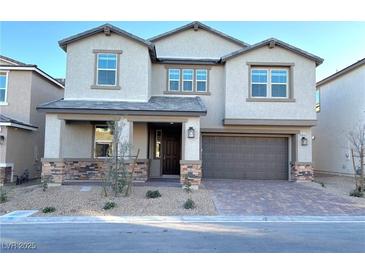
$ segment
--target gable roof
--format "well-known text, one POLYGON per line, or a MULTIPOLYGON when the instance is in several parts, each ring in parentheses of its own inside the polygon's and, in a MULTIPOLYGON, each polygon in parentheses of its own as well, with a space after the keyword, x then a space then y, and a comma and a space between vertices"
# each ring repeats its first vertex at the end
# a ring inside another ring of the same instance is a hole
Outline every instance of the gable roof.
POLYGON ((0 55, 0 60, 2 60, 6 62, 11 64, 12 65, 16 65, 23 66, 28 65, 24 63, 6 56, 0 55))
POLYGON ((275 46, 279 46, 283 48, 305 57, 312 60, 316 63, 317 66, 321 64, 323 61, 323 59, 317 56, 300 49, 284 42, 275 38, 270 38, 263 41, 250 46, 245 48, 231 53, 222 57, 222 62, 224 62, 230 59, 246 53, 264 46, 275 47, 275 46))
POLYGON ((318 82, 317 82, 316 86, 318 87, 331 81, 343 75, 348 73, 353 70, 363 65, 365 65, 365 58, 362 59, 352 64, 337 72, 325 78, 318 82))
POLYGON ((243 47, 247 47, 250 45, 240 40, 226 34, 208 26, 198 21, 195 21, 190 23, 172 30, 153 37, 149 39, 148 40, 152 42, 155 42, 180 32, 190 29, 194 29, 199 30, 197 29, 202 29, 219 36, 234 43, 243 47))
POLYGON ((148 47, 150 55, 152 60, 156 60, 156 51, 154 46, 151 42, 137 36, 121 29, 111 24, 104 24, 102 25, 91 29, 66 38, 61 40, 58 42, 60 47, 65 51, 67 51, 67 45, 74 42, 91 36, 100 33, 105 33, 106 35, 110 35, 110 33, 114 33, 123 37, 129 38, 130 39, 147 47, 148 47))

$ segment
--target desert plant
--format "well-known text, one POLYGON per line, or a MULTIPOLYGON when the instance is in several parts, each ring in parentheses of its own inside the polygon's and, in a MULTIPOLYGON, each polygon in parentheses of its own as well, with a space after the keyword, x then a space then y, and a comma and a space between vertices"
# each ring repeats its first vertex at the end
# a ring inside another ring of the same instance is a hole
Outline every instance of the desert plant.
POLYGON ((44 213, 51 213, 56 211, 56 208, 51 206, 48 206, 42 209, 43 214, 44 213))
POLYGON ((360 189, 356 189, 352 191, 351 191, 349 195, 355 197, 362 197, 364 196, 364 192, 359 190, 360 189))
POLYGON ((360 192, 364 192, 365 178, 365 170, 364 172, 365 166, 365 125, 357 127, 354 131, 349 132, 348 136, 348 140, 350 145, 352 162, 353 167, 354 171, 355 183, 355 188, 354 192, 356 191, 360 192))
POLYGON ((116 203, 114 202, 106 202, 103 208, 104 210, 108 210, 113 208, 116 207, 116 203))
POLYGON ((53 183, 53 177, 49 175, 50 176, 43 176, 41 180, 41 186, 43 191, 45 192, 48 188, 50 183, 53 183))
POLYGON ((187 177, 189 176, 186 176, 184 181, 183 188, 187 193, 191 193, 192 191, 192 187, 191 180, 187 177))
POLYGON ((108 122, 108 126, 113 134, 112 157, 107 158, 106 161, 107 170, 106 172, 103 186, 104 196, 108 196, 108 189, 111 189, 114 193, 116 197, 123 193, 127 197, 131 192, 132 188, 133 178, 132 178, 137 161, 138 160, 139 150, 137 152, 136 156, 131 156, 131 145, 127 142, 123 142, 122 133, 124 123, 112 121, 114 122, 108 122))
POLYGON ((7 193, 3 187, 1 185, 0 190, 0 203, 4 203, 8 200, 7 193))
POLYGON ((188 199, 187 199, 183 206, 184 206, 185 209, 192 209, 196 208, 196 205, 194 201, 190 198, 188 199))
POLYGON ((152 199, 156 198, 161 197, 161 195, 159 191, 158 190, 152 191, 153 190, 148 190, 146 193, 146 197, 148 198, 152 198, 152 199))

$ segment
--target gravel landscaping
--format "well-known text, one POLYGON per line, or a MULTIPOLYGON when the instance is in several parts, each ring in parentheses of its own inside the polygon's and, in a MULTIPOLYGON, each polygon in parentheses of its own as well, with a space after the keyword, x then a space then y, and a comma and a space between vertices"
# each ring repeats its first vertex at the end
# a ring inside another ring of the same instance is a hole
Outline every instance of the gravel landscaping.
POLYGON ((322 189, 322 190, 339 196, 348 198, 352 201, 360 204, 365 205, 365 197, 360 198, 358 197, 352 197, 348 195, 355 187, 355 182, 353 177, 322 174, 315 174, 315 181, 311 183, 304 183, 304 184, 315 188, 322 189))
POLYGON ((186 215, 216 215, 217 213, 211 197, 211 191, 206 189, 200 189, 190 194, 178 187, 160 187, 134 186, 132 194, 128 197, 114 197, 113 193, 107 197, 103 197, 102 186, 85 187, 81 186, 69 186, 51 187, 44 193, 39 185, 6 186, 8 201, 4 203, 0 204, 0 216, 12 211, 19 210, 27 210, 36 209, 40 211, 33 216, 90 216, 111 215, 116 216, 141 215, 159 215, 163 216, 186 215), (148 199, 145 197, 147 190, 159 190, 162 196, 154 199, 148 199), (193 199, 196 205, 196 209, 184 209, 182 204, 190 197, 193 199), (117 207, 107 210, 102 210, 106 202, 115 202, 117 207), (42 213, 42 209, 46 207, 55 207, 57 211, 46 214, 42 213))

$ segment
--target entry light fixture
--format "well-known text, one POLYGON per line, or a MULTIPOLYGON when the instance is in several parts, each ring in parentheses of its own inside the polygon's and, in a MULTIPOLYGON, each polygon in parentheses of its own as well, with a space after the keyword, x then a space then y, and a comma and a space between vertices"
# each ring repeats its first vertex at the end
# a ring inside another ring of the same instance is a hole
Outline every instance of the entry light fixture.
POLYGON ((0 138, 0 145, 4 144, 5 140, 5 136, 1 135, 0 138))
POLYGON ((303 136, 301 139, 301 145, 303 146, 307 146, 308 144, 308 139, 307 138, 303 136))
POLYGON ((188 130, 188 138, 194 138, 195 136, 195 129, 193 127, 189 127, 188 130))

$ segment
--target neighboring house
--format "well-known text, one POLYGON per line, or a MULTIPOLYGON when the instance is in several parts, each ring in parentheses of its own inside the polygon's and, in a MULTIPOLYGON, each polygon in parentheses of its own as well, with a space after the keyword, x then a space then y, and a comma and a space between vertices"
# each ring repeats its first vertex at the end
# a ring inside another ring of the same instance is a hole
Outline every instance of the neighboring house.
POLYGON ((37 112, 36 106, 42 103, 62 98, 64 89, 63 85, 35 66, 22 63, 4 56, 0 56, 0 185, 11 181, 16 180, 16 176, 22 176, 27 169, 30 178, 36 178, 41 176, 41 158, 44 152, 44 139, 45 117, 44 113, 37 112))
POLYGON ((349 143, 347 137, 350 131, 355 131, 360 125, 365 126, 365 58, 357 62, 318 82, 317 85, 318 99, 317 116, 318 122, 317 126, 313 128, 314 141, 313 142, 313 160, 315 171, 322 173, 345 175, 350 175, 354 174, 349 143))
POLYGON ((112 137, 105 121, 120 121, 124 126, 122 141, 127 141, 140 151, 138 166, 134 175, 136 180, 145 181, 149 178, 171 177, 192 178, 194 184, 198 185, 202 178, 239 179, 312 180, 312 164, 311 127, 316 124, 315 101, 315 69, 323 60, 318 57, 273 38, 251 45, 245 43, 198 22, 197 21, 147 40, 142 39, 109 24, 104 25, 62 40, 58 43, 67 53, 67 73, 64 99, 41 105, 38 109, 46 113, 46 139, 43 163, 43 176, 52 175, 56 183, 87 180, 101 180, 105 166, 104 158, 110 155, 112 137))

